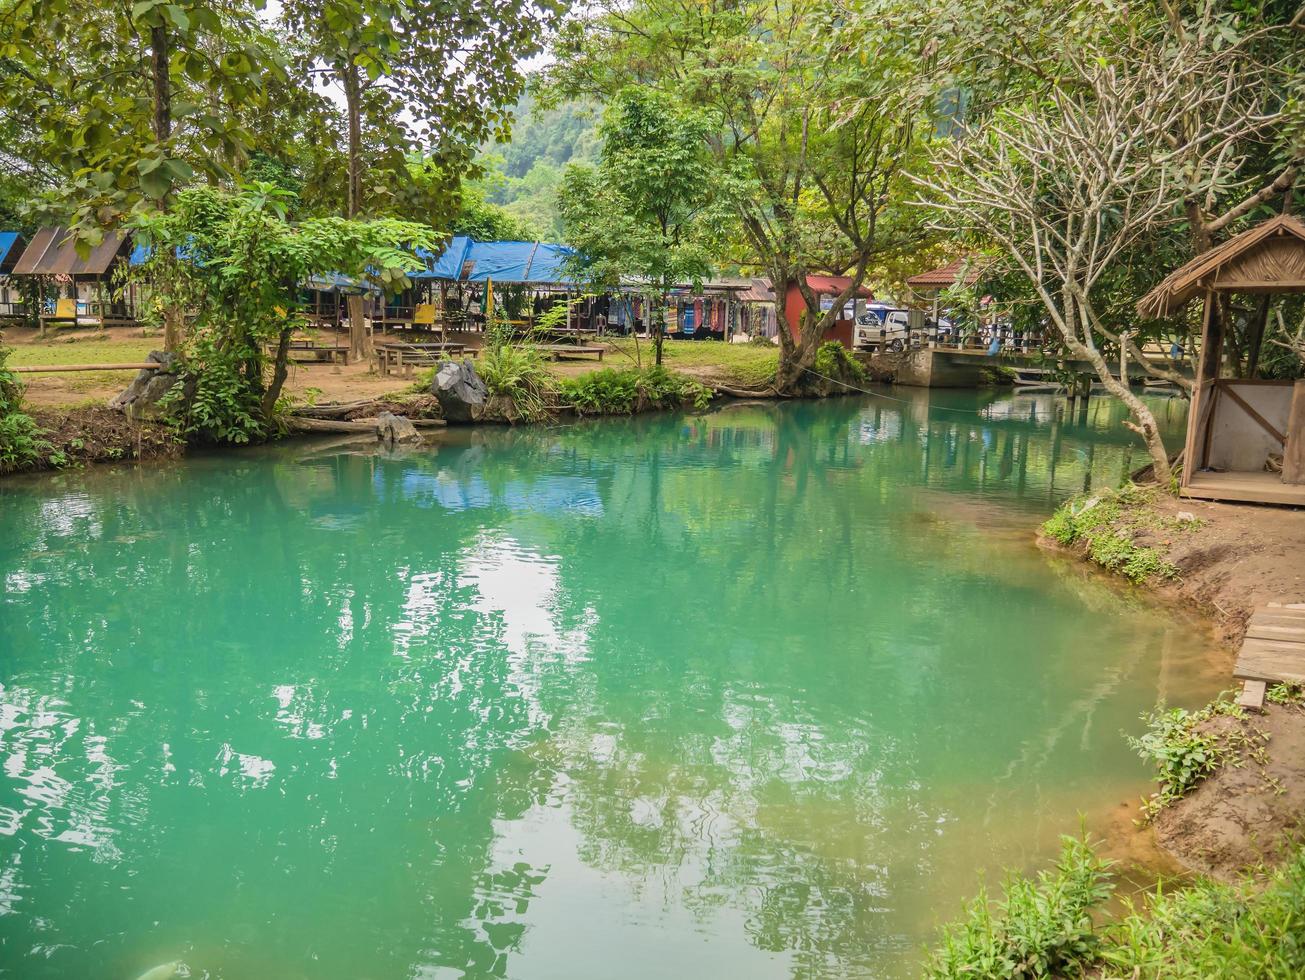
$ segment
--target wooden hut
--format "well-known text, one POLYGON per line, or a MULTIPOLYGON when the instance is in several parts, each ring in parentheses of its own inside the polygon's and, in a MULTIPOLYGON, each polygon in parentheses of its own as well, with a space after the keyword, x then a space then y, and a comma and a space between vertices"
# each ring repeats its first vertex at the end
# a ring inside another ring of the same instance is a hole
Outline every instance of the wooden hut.
POLYGON ((102 326, 137 324, 130 304, 114 297, 113 275, 119 264, 128 262, 132 251, 131 239, 121 231, 106 232, 100 244, 83 257, 78 253, 74 239, 69 229, 49 227, 38 230, 13 268, 12 275, 47 277, 67 287, 69 295, 58 300, 54 312, 40 315, 43 329, 48 323, 64 323, 76 326, 87 324, 102 326))
MULTIPOLYGON (((1204 304, 1203 327, 1185 446, 1180 492, 1189 497, 1305 506, 1305 380, 1289 381, 1223 377, 1225 322, 1217 313, 1219 296, 1235 293, 1257 295, 1305 292, 1305 222, 1283 214, 1259 224, 1199 256, 1173 272, 1137 303, 1138 314, 1150 320, 1173 316, 1199 296, 1204 304)), ((1250 349, 1259 348, 1265 322, 1251 324, 1250 349)))
MULTIPOLYGON (((822 341, 836 340, 851 350, 854 345, 855 316, 864 308, 857 306, 858 301, 870 302, 874 297, 870 288, 863 285, 856 289, 839 315, 825 331, 822 341)), ((821 315, 832 309, 839 295, 851 285, 852 279, 844 276, 808 275, 806 279, 807 286, 818 298, 821 315)), ((785 301, 785 309, 790 331, 795 340, 799 338, 801 318, 806 311, 805 300, 798 284, 794 282, 789 285, 785 301)))

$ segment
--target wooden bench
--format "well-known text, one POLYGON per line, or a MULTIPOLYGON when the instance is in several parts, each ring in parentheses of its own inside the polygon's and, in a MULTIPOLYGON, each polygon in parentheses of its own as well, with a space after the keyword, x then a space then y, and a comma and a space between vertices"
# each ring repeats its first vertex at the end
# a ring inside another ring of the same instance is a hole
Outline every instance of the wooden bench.
POLYGON ((596 355, 598 362, 602 361, 606 351, 605 347, 596 345, 592 346, 575 344, 548 344, 536 346, 536 349, 550 356, 554 360, 561 360, 566 357, 575 356, 579 357, 596 355))

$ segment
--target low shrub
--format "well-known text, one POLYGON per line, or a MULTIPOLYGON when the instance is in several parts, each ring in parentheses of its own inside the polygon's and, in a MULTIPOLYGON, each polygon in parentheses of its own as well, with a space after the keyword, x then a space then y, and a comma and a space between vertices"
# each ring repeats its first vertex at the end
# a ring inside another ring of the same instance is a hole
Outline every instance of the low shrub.
POLYGON ((516 345, 497 341, 487 345, 482 352, 476 369, 491 395, 507 399, 511 404, 517 416, 527 421, 541 421, 549 416, 552 397, 556 390, 556 381, 548 369, 542 354, 531 344, 516 345))
POLYGON ((630 414, 648 408, 670 408, 690 403, 697 409, 705 408, 710 402, 712 391, 693 379, 668 371, 663 367, 654 367, 641 370, 610 368, 563 380, 560 386, 562 400, 582 415, 611 415, 630 414))
POLYGON ((1297 978, 1305 975, 1305 848, 1300 848, 1288 862, 1263 881, 1250 878, 1232 886, 1203 879, 1181 890, 1153 892, 1141 905, 1125 902, 1128 914, 1107 930, 1108 941, 1101 954, 1102 976, 1184 978, 1297 978))
POLYGON ((1041 871, 1035 880, 1020 876, 1009 876, 1004 885, 1002 899, 994 906, 983 892, 968 908, 962 921, 945 931, 942 946, 933 953, 924 972, 930 978, 1021 978, 1074 975, 1098 956, 1101 942, 1094 929, 1092 911, 1111 895, 1113 888, 1107 864, 1098 858, 1086 841, 1065 837, 1061 856, 1052 872, 1041 871))
POLYGON ((1129 484, 1117 491, 1102 491, 1090 497, 1067 501, 1042 526, 1042 533, 1066 546, 1081 546, 1092 561, 1135 582, 1156 578, 1176 578, 1179 571, 1158 548, 1135 543, 1137 533, 1145 530, 1174 531, 1199 526, 1200 521, 1182 521, 1162 515, 1146 506, 1158 491, 1129 484))
POLYGON ((1041 872, 1035 881, 1021 877, 1009 879, 996 915, 984 896, 969 907, 963 921, 946 929, 943 945, 932 954, 925 971, 928 977, 973 980, 1004 980, 1011 977, 1158 977, 1168 978, 1253 977, 1292 978, 1305 975, 1305 848, 1299 848, 1287 863, 1267 877, 1250 875, 1235 885, 1203 879, 1178 890, 1157 889, 1138 902, 1125 898, 1121 917, 1097 926, 1093 920, 1113 891, 1108 868, 1085 843, 1068 839, 1054 872, 1041 872))
POLYGON ((51 453, 52 447, 33 418, 22 410, 22 387, 17 376, 6 368, 9 352, 8 348, 0 347, 0 473, 22 469, 35 465, 51 453))
POLYGON ((813 362, 813 370, 825 378, 844 383, 864 383, 867 379, 867 373, 864 367, 843 344, 837 341, 825 341, 818 349, 813 362))
POLYGON ((224 345, 217 341, 215 332, 205 331, 188 338, 179 362, 180 383, 173 386, 159 403, 168 423, 178 435, 187 441, 239 445, 260 441, 269 435, 269 420, 263 417, 261 385, 251 383, 251 376, 261 382, 263 372, 259 353, 236 344, 224 345))
POLYGON ((1129 744, 1144 760, 1154 765, 1160 789, 1143 803, 1143 813, 1149 819, 1161 809, 1179 799, 1215 770, 1226 760, 1234 742, 1244 741, 1245 737, 1239 730, 1235 736, 1215 734, 1204 724, 1217 716, 1244 718, 1244 712, 1234 703, 1218 698, 1194 713, 1181 708, 1165 709, 1162 705, 1142 717, 1148 728, 1140 737, 1125 736, 1129 744))

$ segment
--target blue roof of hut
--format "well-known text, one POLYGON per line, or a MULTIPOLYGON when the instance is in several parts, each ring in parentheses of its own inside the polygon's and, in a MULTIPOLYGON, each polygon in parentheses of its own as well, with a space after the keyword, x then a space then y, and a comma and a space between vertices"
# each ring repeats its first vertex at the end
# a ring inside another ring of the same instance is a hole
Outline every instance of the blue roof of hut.
POLYGON ((522 241, 480 242, 468 236, 455 236, 447 247, 436 257, 425 254, 430 271, 413 274, 413 279, 438 279, 452 281, 483 282, 490 279, 500 283, 571 283, 575 281, 563 273, 564 264, 575 250, 560 244, 522 241))

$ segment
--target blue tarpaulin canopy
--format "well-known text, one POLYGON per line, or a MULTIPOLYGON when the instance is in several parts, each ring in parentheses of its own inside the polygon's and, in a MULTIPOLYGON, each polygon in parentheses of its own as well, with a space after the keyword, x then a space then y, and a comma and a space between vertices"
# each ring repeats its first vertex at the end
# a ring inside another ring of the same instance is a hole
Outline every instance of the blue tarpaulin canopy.
MULTIPOLYGON (((0 267, 5 266, 10 258, 9 254, 20 240, 21 236, 18 232, 0 232, 0 267)), ((18 255, 14 255, 11 259, 16 260, 18 255)))
POLYGON ((455 236, 443 252, 436 257, 425 255, 430 271, 411 274, 412 279, 435 279, 452 281, 483 282, 491 279, 497 283, 571 284, 576 281, 563 273, 564 262, 575 252, 567 246, 542 242, 480 242, 468 236, 455 236))

